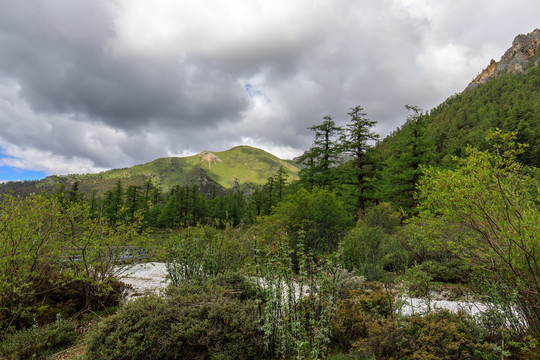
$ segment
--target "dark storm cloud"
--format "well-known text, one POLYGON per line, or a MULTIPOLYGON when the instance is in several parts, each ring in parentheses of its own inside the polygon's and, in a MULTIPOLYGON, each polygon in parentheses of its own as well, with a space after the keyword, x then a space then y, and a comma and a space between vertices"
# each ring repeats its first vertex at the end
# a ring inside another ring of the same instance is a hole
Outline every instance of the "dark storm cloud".
POLYGON ((349 108, 361 104, 384 136, 406 120, 405 104, 418 105, 427 110, 463 88, 493 57, 498 59, 518 33, 530 32, 535 28, 540 6, 534 1, 430 1, 426 0, 336 1, 236 0, 225 3, 219 0, 174 2, 166 1, 121 0, 109 1, 9 0, 0 3, 0 127, 0 150, 11 156, 10 165, 56 173, 88 171, 132 165, 170 154, 184 155, 205 150, 222 150, 243 143, 264 148, 288 157, 298 155, 310 145, 312 135, 307 128, 321 121, 322 116, 332 115, 339 124, 346 122, 349 108))
POLYGON ((134 57, 130 58, 115 54, 109 43, 114 35, 114 29, 106 11, 98 6, 92 7, 91 3, 77 2, 54 4, 39 1, 33 4, 26 2, 14 2, 3 9, 0 21, 3 25, 2 33, 6 34, 1 43, 3 50, 0 56, 1 69, 5 75, 16 77, 21 87, 20 96, 27 100, 34 110, 53 114, 62 113, 81 113, 114 127, 127 130, 136 129, 154 119, 177 126, 199 127, 219 116, 226 118, 245 107, 246 100, 238 95, 236 79, 227 74, 209 67, 202 69, 188 59, 181 61, 173 58, 162 61, 151 61, 134 57), (207 107, 207 103, 213 103, 215 108, 207 107))

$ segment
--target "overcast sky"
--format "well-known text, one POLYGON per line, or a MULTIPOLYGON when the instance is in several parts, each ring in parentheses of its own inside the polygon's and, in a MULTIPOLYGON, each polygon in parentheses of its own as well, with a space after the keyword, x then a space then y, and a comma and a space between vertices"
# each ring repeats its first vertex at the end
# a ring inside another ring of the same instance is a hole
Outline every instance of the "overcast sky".
POLYGON ((338 124, 347 123, 347 110, 357 105, 363 106, 370 119, 378 121, 377 130, 383 137, 403 123, 406 117, 405 104, 416 105, 428 110, 464 88, 492 59, 499 60, 517 34, 530 32, 540 26, 540 0, 177 0, 0 0, 0 180, 39 178, 51 174, 86 173, 144 163, 163 156, 185 156, 205 150, 220 151, 243 144, 259 147, 284 158, 298 156, 312 144, 312 133, 307 128, 322 121, 322 116, 331 115, 338 124))

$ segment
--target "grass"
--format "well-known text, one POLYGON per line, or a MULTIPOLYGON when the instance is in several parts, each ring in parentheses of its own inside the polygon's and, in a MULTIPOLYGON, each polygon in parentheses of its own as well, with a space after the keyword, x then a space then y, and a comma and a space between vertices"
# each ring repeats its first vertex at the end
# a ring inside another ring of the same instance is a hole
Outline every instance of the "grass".
POLYGON ((247 146, 238 146, 229 150, 212 153, 222 161, 209 162, 202 160, 200 156, 196 155, 185 157, 170 157, 157 159, 148 163, 125 168, 111 170, 95 174, 82 174, 62 176, 50 176, 42 180, 30 182, 1 184, 0 192, 12 190, 16 193, 27 193, 42 190, 49 192, 55 192, 59 184, 64 184, 68 191, 74 181, 79 181, 79 190, 88 197, 94 189, 99 196, 106 191, 114 187, 119 179, 125 188, 129 185, 142 186, 149 177, 166 192, 176 185, 180 186, 197 183, 206 176, 224 188, 232 188, 236 180, 240 184, 251 183, 258 185, 264 184, 268 178, 275 175, 281 165, 285 170, 289 181, 298 179, 299 168, 290 161, 282 160, 263 150, 247 146))

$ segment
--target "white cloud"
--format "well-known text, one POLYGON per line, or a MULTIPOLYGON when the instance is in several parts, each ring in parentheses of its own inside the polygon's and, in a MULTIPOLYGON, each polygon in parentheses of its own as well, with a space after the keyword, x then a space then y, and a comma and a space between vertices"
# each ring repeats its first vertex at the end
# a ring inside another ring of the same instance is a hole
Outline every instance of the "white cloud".
POLYGON ((61 2, 56 0, 4 1, 0 6, 0 145, 2 152, 14 157, 11 164, 52 173, 83 172, 142 163, 161 156, 194 154, 204 150, 220 151, 242 143, 263 148, 284 157, 300 155, 311 143, 313 134, 307 129, 329 114, 339 123, 345 123, 350 106, 362 105, 371 119, 378 121, 377 130, 386 135, 406 119, 405 104, 417 105, 427 110, 459 91, 494 58, 498 60, 518 32, 531 32, 537 26, 540 3, 535 1, 399 0, 319 0, 315 1, 211 0, 156 1, 134 0, 61 2), (245 83, 252 84, 251 95, 246 92, 245 83))

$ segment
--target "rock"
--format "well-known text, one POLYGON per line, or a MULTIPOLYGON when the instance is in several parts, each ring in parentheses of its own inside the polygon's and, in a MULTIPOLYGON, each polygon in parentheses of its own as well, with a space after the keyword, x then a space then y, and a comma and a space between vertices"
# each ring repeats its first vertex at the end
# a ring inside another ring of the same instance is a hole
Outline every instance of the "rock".
MULTIPOLYGON (((529 65, 529 60, 535 56, 539 50, 540 38, 540 29, 535 29, 534 31, 526 35, 520 34, 514 40, 511 47, 506 51, 499 62, 492 59, 488 67, 481 72, 467 87, 464 91, 467 91, 487 82, 493 78, 509 73, 510 74, 523 73, 527 72, 529 65)), ((540 57, 531 65, 534 66, 539 66, 540 62, 540 57)))

